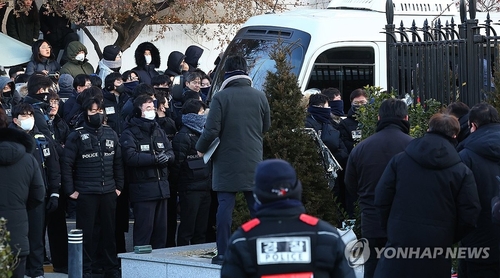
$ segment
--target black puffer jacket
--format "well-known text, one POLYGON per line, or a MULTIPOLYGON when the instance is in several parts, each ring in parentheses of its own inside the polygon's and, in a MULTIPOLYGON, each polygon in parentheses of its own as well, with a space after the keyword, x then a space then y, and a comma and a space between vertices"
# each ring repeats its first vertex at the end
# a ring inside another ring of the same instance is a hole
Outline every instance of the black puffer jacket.
POLYGON ((129 186, 130 192, 130 202, 150 201, 164 199, 170 197, 168 177, 168 170, 166 164, 158 164, 155 159, 155 155, 161 152, 165 152, 170 158, 168 162, 171 163, 174 161, 174 155, 171 144, 163 131, 154 120, 149 120, 135 117, 130 119, 127 127, 123 132, 120 141, 124 158, 124 162, 127 168, 127 173, 130 178, 130 182, 129 186))
POLYGON ((26 44, 31 46, 38 37, 39 36, 40 24, 37 5, 35 1, 32 2, 32 5, 27 16, 24 11, 20 11, 19 2, 15 1, 15 9, 11 10, 8 16, 7 22, 6 26, 7 34, 15 39, 20 41, 26 44))
POLYGON ((27 256, 29 253, 27 208, 32 208, 42 204, 45 197, 45 189, 39 166, 36 160, 31 154, 34 150, 35 144, 33 139, 27 133, 13 129, 3 127, 0 131, 0 177, 2 177, 2 182, 0 182, 0 217, 7 219, 7 228, 10 232, 11 241, 10 245, 14 253, 19 252, 19 256, 27 256))
POLYGON ((318 134, 324 143, 332 153, 341 166, 344 168, 347 162, 348 156, 347 149, 342 140, 339 130, 334 128, 333 124, 323 124, 315 120, 311 114, 307 114, 305 126, 307 128, 313 128, 318 134))
POLYGON ((355 113, 352 107, 351 108, 348 112, 348 117, 340 121, 339 125, 339 129, 341 136, 341 138, 345 145, 347 149, 348 153, 350 153, 354 147, 354 145, 360 140, 357 138, 353 138, 353 134, 352 132, 358 129, 358 122, 354 117, 355 113))
POLYGON ((353 149, 349 157, 345 172, 345 182, 346 188, 352 196, 358 196, 361 210, 361 224, 362 236, 369 238, 386 238, 385 229, 381 230, 379 217, 374 204, 376 186, 390 160, 397 154, 403 151, 408 145, 413 138, 408 135, 408 125, 404 124, 403 120, 394 120, 394 123, 387 126, 361 142, 353 149))
POLYGON ((200 135, 201 134, 185 126, 182 127, 173 139, 172 144, 175 156, 175 166, 172 172, 172 179, 178 186, 178 191, 208 191, 211 189, 210 174, 210 170, 209 165, 205 164, 202 157, 199 157, 195 147, 200 135))
MULTIPOLYGON (((472 133, 467 138, 464 142, 464 148, 459 154, 462 160, 472 171, 474 175, 481 205, 481 209, 476 228, 462 240, 462 246, 469 247, 490 247, 489 257, 485 259, 481 259, 482 262, 498 262, 500 255, 499 247, 500 243, 500 224, 492 222, 492 216, 491 201, 493 197, 497 197, 500 183, 497 179, 500 174, 500 124, 495 123, 482 126, 472 133)), ((469 257, 465 260, 472 260, 469 257)))
POLYGON ((63 180, 63 186, 65 193, 69 195, 76 191, 82 194, 104 194, 113 192, 117 189, 122 191, 124 183, 124 172, 121 151, 116 133, 108 126, 104 125, 97 129, 91 127, 85 122, 82 127, 78 128, 71 132, 65 145, 61 168, 63 180))
POLYGON ((114 94, 106 90, 103 90, 104 104, 107 120, 107 124, 120 136, 123 130, 124 124, 123 119, 121 116, 121 112, 125 104, 129 98, 128 94, 123 93, 119 95, 118 100, 114 94))
POLYGON ((234 277, 263 277, 263 275, 273 275, 307 272, 312 272, 314 276, 324 278, 328 277, 351 278, 355 277, 353 269, 348 264, 344 254, 345 246, 335 228, 326 222, 305 214, 305 210, 303 206, 290 207, 275 205, 275 208, 259 209, 256 219, 251 220, 243 225, 231 236, 223 265, 221 269, 221 277, 225 278, 234 277), (284 260, 295 255, 296 260, 303 259, 301 263, 281 263, 267 259, 271 257, 278 257, 284 260), (293 249, 294 244, 310 242, 290 253, 289 248, 293 249), (304 262, 309 258, 310 262, 304 262), (260 259, 264 263, 258 263, 260 259), (259 244, 259 240, 264 241, 259 244))
MULTIPOLYGON (((427 133, 424 137, 415 139, 411 141, 405 151, 397 155, 390 161, 377 185, 375 193, 375 205, 380 213, 382 227, 387 229, 387 242, 386 247, 397 247, 431 248, 435 247, 444 248, 451 247, 453 243, 458 241, 474 227, 480 210, 480 206, 474 177, 471 171, 461 160, 453 145, 443 136, 435 134, 427 133)), ((423 258, 416 260, 390 258, 382 257, 377 266, 374 277, 407 277, 409 272, 414 277, 450 277, 451 260, 442 257, 438 258, 423 258)))
POLYGON ((32 49, 32 54, 31 61, 27 64, 26 69, 26 74, 31 75, 37 72, 48 71, 49 74, 53 74, 59 71, 61 67, 57 61, 55 55, 51 49, 50 58, 40 57, 40 46, 46 41, 38 40, 33 44, 32 49))
POLYGON ((139 75, 140 82, 151 85, 151 79, 159 74, 155 69, 161 67, 161 61, 159 49, 150 42, 143 42, 136 48, 134 56, 135 56, 136 67, 131 70, 135 71, 139 75), (145 59, 144 54, 146 50, 150 51, 152 59, 150 65, 147 64, 145 59))

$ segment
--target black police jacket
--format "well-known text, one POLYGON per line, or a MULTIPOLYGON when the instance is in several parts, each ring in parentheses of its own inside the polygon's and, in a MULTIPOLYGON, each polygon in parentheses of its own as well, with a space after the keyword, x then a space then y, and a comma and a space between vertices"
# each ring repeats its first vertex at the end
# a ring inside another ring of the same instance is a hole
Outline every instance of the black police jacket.
POLYGON ((89 126, 85 122, 82 127, 78 128, 71 132, 66 142, 61 166, 63 186, 65 193, 69 195, 76 191, 82 194, 104 194, 123 189, 124 181, 124 170, 121 151, 117 135, 108 125, 103 125, 96 129, 89 126))
POLYGON ((209 165, 204 163, 203 158, 198 156, 197 152, 195 147, 201 133, 192 130, 185 126, 183 126, 175 136, 172 142, 172 146, 175 154, 175 161, 172 173, 172 179, 177 183, 179 191, 209 191, 211 188, 210 170, 209 165))
POLYGON ((267 275, 288 274, 309 272, 316 277, 335 277, 344 278, 355 277, 353 270, 348 264, 344 254, 345 246, 335 228, 326 222, 305 214, 304 206, 296 206, 285 208, 274 208, 260 209, 257 213, 257 218, 251 220, 240 227, 233 235, 225 255, 225 260, 221 270, 221 277, 260 277, 267 275))
POLYGON ((167 164, 158 164, 154 156, 163 152, 169 157, 169 163, 173 163, 174 155, 171 144, 164 132, 154 120, 149 120, 134 117, 130 119, 127 127, 123 132, 120 141, 129 180, 130 200, 132 202, 148 201, 164 199, 170 197, 167 164))

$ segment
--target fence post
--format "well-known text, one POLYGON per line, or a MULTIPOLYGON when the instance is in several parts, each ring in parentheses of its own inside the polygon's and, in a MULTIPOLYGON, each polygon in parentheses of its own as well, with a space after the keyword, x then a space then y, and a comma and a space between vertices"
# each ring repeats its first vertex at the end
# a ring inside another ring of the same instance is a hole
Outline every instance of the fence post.
POLYGON ((386 88, 388 92, 392 92, 391 91, 393 87, 396 82, 392 79, 394 79, 395 73, 391 73, 391 71, 397 71, 397 67, 393 66, 394 60, 395 58, 393 57, 389 46, 392 43, 396 43, 394 40, 395 25, 394 24, 394 8, 392 0, 386 0, 386 16, 387 24, 385 25, 386 39, 386 62, 387 88, 386 88))
POLYGON ((68 234, 68 278, 82 278, 83 274, 83 233, 81 229, 72 229, 68 234))

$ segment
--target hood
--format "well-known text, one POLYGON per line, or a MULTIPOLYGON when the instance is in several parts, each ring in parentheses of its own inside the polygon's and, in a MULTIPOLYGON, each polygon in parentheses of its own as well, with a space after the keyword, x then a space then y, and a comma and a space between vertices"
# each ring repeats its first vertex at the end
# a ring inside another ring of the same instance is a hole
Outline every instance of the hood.
MULTIPOLYGON (((39 56, 40 54, 40 47, 44 42, 50 45, 50 44, 48 41, 44 40, 38 40, 34 42, 32 46, 32 51, 33 55, 32 56, 32 60, 35 61, 39 62, 43 60, 47 61, 47 59, 43 59, 39 56)), ((49 60, 54 60, 56 59, 55 54, 51 50, 49 60)))
POLYGON ((76 60, 75 59, 75 58, 78 52, 83 51, 84 51, 85 55, 89 54, 88 53, 87 48, 83 44, 78 41, 74 41, 70 43, 69 43, 67 47, 67 56, 68 60, 75 62, 81 62, 76 60))
POLYGON ((179 51, 174 51, 169 54, 169 55, 167 63, 167 67, 168 67, 166 71, 170 75, 178 75, 182 74, 182 72, 180 67, 181 61, 187 57, 179 51))
POLYGON ((149 42, 143 42, 136 48, 134 56, 135 56, 135 61, 137 66, 139 67, 143 67, 146 65, 146 61, 144 57, 144 52, 148 49, 151 53, 152 59, 151 63, 156 67, 154 68, 159 68, 161 64, 161 60, 159 51, 157 47, 151 43, 149 42))
POLYGON ((9 77, 1 76, 0 77, 0 92, 8 83, 12 83, 11 89, 13 90, 11 91, 15 90, 14 80, 13 82, 9 77))
POLYGON ((134 118, 130 118, 129 122, 127 123, 127 127, 137 127, 142 131, 147 131, 150 135, 156 126, 157 126, 156 121, 157 120, 148 120, 141 117, 132 117, 134 118))
POLYGON ((59 88, 60 90, 71 91, 73 90, 73 86, 74 78, 69 74, 61 74, 58 81, 59 88))
POLYGON ((202 55, 204 50, 201 48, 195 45, 192 45, 188 47, 185 52, 185 62, 195 69, 198 68, 198 64, 199 60, 202 55))
POLYGON ((445 169, 456 164, 461 162, 461 160, 453 145, 443 136, 436 134, 426 133, 423 137, 412 140, 404 151, 422 167, 430 169, 445 169))
POLYGON ((492 123, 480 127, 474 132, 470 134, 464 142, 463 147, 489 160, 496 162, 500 162, 500 144, 499 140, 500 136, 500 123, 492 123))
POLYGON ((26 153, 32 153, 34 149, 35 145, 34 139, 29 135, 25 132, 10 128, 0 128, 0 165, 11 165, 15 163, 21 159, 26 153))

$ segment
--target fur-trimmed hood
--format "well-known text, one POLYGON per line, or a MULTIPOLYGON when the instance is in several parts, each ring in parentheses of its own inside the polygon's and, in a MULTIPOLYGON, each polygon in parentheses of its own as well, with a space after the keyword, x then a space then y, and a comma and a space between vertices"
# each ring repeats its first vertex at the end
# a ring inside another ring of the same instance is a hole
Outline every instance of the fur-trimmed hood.
POLYGON ((144 42, 140 44, 139 44, 135 51, 135 61, 137 66, 142 68, 146 65, 146 61, 144 57, 144 52, 148 49, 151 53, 152 60, 151 63, 156 67, 154 68, 159 68, 161 64, 160 52, 159 51, 157 47, 153 44, 149 42, 144 42))
POLYGON ((34 140, 28 133, 18 130, 11 128, 0 128, 0 165, 11 165, 15 163, 21 159, 26 153, 32 153, 35 148, 35 144, 34 140))

